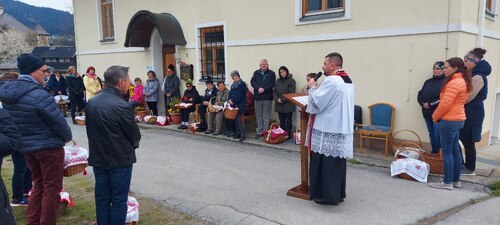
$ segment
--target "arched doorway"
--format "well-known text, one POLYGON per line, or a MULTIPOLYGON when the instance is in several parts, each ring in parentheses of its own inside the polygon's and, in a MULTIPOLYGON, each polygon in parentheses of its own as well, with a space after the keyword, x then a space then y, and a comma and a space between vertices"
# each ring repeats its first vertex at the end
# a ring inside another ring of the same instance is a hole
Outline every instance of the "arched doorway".
MULTIPOLYGON (((152 68, 155 72, 162 85, 163 84, 164 72, 170 63, 171 64, 178 66, 175 59, 176 45, 186 45, 186 41, 184 37, 182 29, 179 23, 175 17, 168 13, 155 13, 145 10, 140 10, 132 18, 129 23, 126 34, 125 47, 142 47, 151 49, 152 68)), ((165 112, 165 106, 162 88, 160 88, 160 96, 158 104, 159 113, 165 112)))

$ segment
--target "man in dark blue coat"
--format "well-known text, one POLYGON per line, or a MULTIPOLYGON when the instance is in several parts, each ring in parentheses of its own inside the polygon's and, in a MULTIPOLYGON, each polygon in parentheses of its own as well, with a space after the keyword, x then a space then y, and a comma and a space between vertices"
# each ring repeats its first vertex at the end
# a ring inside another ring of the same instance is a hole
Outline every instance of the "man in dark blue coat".
POLYGON ((64 160, 64 151, 63 146, 73 138, 70 128, 51 95, 42 87, 46 74, 46 66, 41 59, 32 54, 22 54, 17 58, 20 75, 17 80, 8 81, 0 87, 0 100, 7 111, 11 114, 23 140, 24 147, 19 150, 24 154, 34 182, 26 215, 26 224, 56 224, 58 207, 60 202, 60 192, 62 188, 64 160))
POLYGON ((0 107, 0 224, 5 225, 16 225, 9 203, 8 199, 8 194, 1 175, 1 168, 3 157, 7 156, 17 151, 22 148, 22 138, 18 131, 18 130, 8 112, 0 107))

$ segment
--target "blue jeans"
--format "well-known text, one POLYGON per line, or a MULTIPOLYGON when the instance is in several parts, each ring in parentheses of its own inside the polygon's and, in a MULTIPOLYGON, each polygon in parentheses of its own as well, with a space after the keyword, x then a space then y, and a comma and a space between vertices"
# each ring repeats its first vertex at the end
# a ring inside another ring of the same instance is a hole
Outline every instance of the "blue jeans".
POLYGON ((127 209, 127 204, 128 194, 130 187, 132 171, 132 165, 127 166, 108 169, 97 167, 93 167, 95 179, 95 197, 96 209, 97 225, 108 225, 125 224, 127 209))
POLYGON ((429 120, 425 119, 430 139, 430 141, 432 148, 432 153, 438 153, 438 152, 441 147, 440 137, 439 130, 439 125, 434 123, 432 120, 429 120))
POLYGON ((32 182, 31 173, 27 166, 26 160, 23 154, 19 152, 12 153, 12 159, 14 166, 14 170, 12 178, 12 187, 13 199, 20 200, 23 196, 23 194, 28 194, 32 186, 32 182))
POLYGON ((460 152, 459 143, 459 130, 463 127, 464 123, 463 121, 449 121, 441 120, 439 123, 439 127, 443 157, 444 165, 444 177, 443 182, 449 185, 452 181, 456 182, 460 180, 460 176, 462 165, 462 157, 460 152))

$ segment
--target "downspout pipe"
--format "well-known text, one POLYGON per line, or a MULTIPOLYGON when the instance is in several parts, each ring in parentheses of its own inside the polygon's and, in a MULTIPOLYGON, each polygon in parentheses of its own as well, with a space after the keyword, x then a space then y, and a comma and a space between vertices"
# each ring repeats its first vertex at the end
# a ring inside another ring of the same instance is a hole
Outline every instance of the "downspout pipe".
POLYGON ((486 9, 486 0, 480 0, 479 3, 478 22, 478 33, 476 37, 476 47, 482 47, 483 43, 484 31, 485 15, 486 9))

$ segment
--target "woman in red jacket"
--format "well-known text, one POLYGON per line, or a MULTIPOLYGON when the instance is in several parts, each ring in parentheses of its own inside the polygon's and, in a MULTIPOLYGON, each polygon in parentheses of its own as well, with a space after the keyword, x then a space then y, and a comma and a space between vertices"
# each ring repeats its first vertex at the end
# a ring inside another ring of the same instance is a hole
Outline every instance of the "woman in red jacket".
POLYGON ((446 78, 445 82, 440 94, 440 103, 432 116, 434 123, 439 123, 439 127, 444 165, 444 177, 442 182, 429 183, 430 187, 449 190, 461 187, 460 178, 462 163, 462 159, 459 146, 459 131, 463 126, 466 119, 464 105, 468 97, 468 93, 472 90, 471 76, 466 69, 463 60, 457 57, 446 60, 444 67, 444 71, 446 78))

